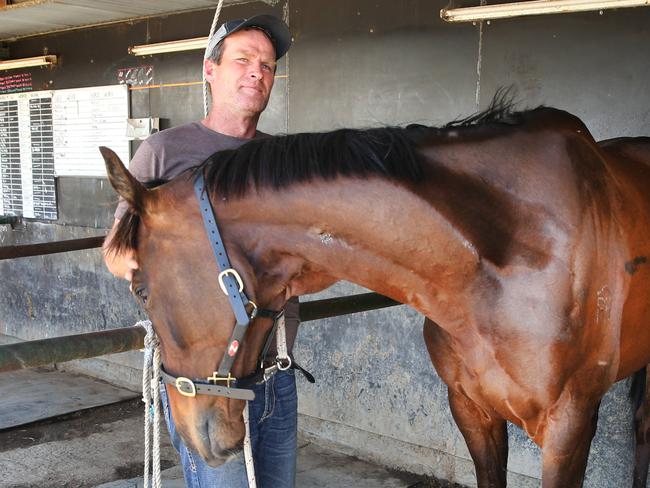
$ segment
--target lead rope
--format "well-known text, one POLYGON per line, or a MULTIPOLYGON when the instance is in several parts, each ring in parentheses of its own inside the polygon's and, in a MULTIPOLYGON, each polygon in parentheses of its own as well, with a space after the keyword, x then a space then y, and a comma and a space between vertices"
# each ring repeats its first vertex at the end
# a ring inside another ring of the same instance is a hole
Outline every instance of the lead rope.
POLYGON ((145 405, 145 423, 144 427, 145 441, 144 480, 144 488, 158 488, 162 487, 160 463, 160 395, 159 384, 161 359, 160 354, 159 341, 149 320, 137 322, 136 326, 144 327, 146 331, 144 342, 145 347, 144 352, 143 377, 143 401, 145 405), (153 438, 153 450, 150 444, 153 438), (151 473, 153 477, 150 482, 151 473))
POLYGON ((291 359, 288 354, 286 341, 285 320, 285 316, 284 314, 279 318, 279 322, 276 331, 276 340, 277 358, 279 363, 278 368, 283 371, 289 369, 292 363, 291 359))
MULTIPOLYGON (((245 465, 247 473, 249 488, 255 488, 256 486, 254 463, 250 438, 249 406, 249 402, 246 402, 243 414, 245 426, 244 451, 245 465)), ((284 314, 277 320, 279 321, 276 330, 276 346, 278 353, 278 361, 288 365, 282 368, 278 363, 278 369, 288 369, 292 363, 287 353, 285 322, 284 314)))
POLYGON ((256 486, 254 463, 250 438, 249 411, 249 402, 246 401, 243 415, 245 426, 244 451, 245 466, 247 473, 249 488, 255 488, 256 486))

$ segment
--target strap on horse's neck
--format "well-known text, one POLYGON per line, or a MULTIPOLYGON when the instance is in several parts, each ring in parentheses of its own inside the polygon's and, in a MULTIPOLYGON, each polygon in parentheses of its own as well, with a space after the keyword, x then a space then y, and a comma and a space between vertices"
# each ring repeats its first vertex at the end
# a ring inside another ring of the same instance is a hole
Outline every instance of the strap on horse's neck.
POLYGON ((264 382, 279 370, 283 370, 293 367, 303 372, 310 382, 314 382, 313 377, 299 366, 292 362, 286 351, 286 343, 284 331, 283 311, 278 312, 260 309, 243 293, 243 284, 240 276, 231 266, 216 222, 216 218, 205 188, 204 177, 200 171, 196 178, 194 186, 206 232, 217 262, 219 273, 218 277, 221 288, 228 296, 229 301, 236 318, 236 324, 217 372, 204 381, 170 375, 161 366, 161 378, 166 383, 175 385, 180 394, 191 397, 201 394, 220 396, 251 401, 254 397, 252 386, 264 382), (230 372, 249 323, 257 316, 274 319, 274 326, 266 341, 261 353, 256 371, 247 377, 238 379, 231 376, 230 372), (264 367, 264 359, 277 330, 278 357, 272 366, 264 367), (250 304, 254 308, 249 316, 245 307, 250 304), (226 387, 217 385, 216 381, 225 381, 226 387))
POLYGON ((239 275, 231 266, 223 241, 218 228, 215 215, 207 192, 205 188, 204 176, 202 171, 198 171, 194 186, 195 193, 198 200, 201 213, 208 238, 217 262, 219 273, 219 281, 223 290, 227 295, 232 309, 236 318, 236 324, 225 351, 217 372, 220 377, 228 377, 233 364, 251 319, 255 315, 257 307, 253 304, 254 308, 250 317, 245 307, 251 302, 243 291, 243 284, 239 275))

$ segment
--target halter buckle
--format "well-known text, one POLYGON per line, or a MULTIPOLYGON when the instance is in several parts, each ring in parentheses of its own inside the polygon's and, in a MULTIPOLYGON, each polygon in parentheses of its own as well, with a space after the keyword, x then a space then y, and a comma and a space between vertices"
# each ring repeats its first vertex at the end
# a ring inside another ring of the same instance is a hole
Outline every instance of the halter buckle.
POLYGON ((188 378, 184 377, 177 377, 175 381, 175 385, 179 393, 184 396, 189 397, 196 397, 196 388, 192 380, 188 378))
POLYGON ((206 378, 208 382, 211 382, 215 384, 219 381, 225 381, 226 383, 226 387, 229 388, 231 387, 231 382, 237 381, 235 377, 231 376, 230 372, 229 372, 227 377, 223 377, 217 376, 218 372, 213 372, 212 376, 206 378))
POLYGON ((221 288, 225 295, 230 295, 223 280, 225 276, 230 275, 234 277, 237 282, 239 289, 239 293, 243 292, 244 287, 243 282, 240 276, 236 270, 232 268, 228 268, 220 272, 218 276, 218 281, 221 288))

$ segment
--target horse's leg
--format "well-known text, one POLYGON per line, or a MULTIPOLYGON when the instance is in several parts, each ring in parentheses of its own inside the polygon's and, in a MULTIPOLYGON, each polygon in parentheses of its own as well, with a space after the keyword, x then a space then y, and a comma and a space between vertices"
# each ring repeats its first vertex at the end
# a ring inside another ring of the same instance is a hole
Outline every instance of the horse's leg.
MULTIPOLYGON (((506 486, 506 479, 508 448, 506 422, 493 411, 487 411, 478 405, 463 393, 449 388, 448 395, 451 410, 458 427, 464 437, 474 463, 479 488, 502 488, 506 486)), ((458 384, 460 380, 457 375, 458 361, 448 342, 449 335, 431 320, 425 319, 423 332, 426 345, 432 361, 439 374, 448 385, 458 384)))
POLYGON ((448 393, 451 410, 457 425, 465 440, 475 465, 478 488, 502 488, 506 487, 508 449, 507 426, 505 420, 501 418, 494 412, 487 412, 462 393, 449 389, 448 393))
POLYGON ((636 444, 635 462, 633 480, 633 488, 645 488, 650 460, 650 445, 649 441, 650 433, 650 392, 648 388, 650 369, 646 366, 635 374, 633 379, 632 392, 633 397, 636 401, 637 409, 635 413, 635 422, 636 444))
POLYGON ((597 424, 599 403, 589 406, 579 406, 566 402, 570 404, 558 405, 548 417, 542 450, 542 488, 581 488, 583 483, 591 442, 596 430, 597 424))

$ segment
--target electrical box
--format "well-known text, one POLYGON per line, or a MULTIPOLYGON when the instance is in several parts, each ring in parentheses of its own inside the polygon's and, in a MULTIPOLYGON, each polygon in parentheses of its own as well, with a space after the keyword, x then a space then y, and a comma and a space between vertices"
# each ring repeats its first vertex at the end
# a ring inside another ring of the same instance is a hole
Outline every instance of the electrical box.
POLYGON ((145 139, 152 134, 159 131, 159 117, 149 117, 147 118, 131 118, 127 119, 127 133, 126 135, 129 140, 140 140, 145 139))

